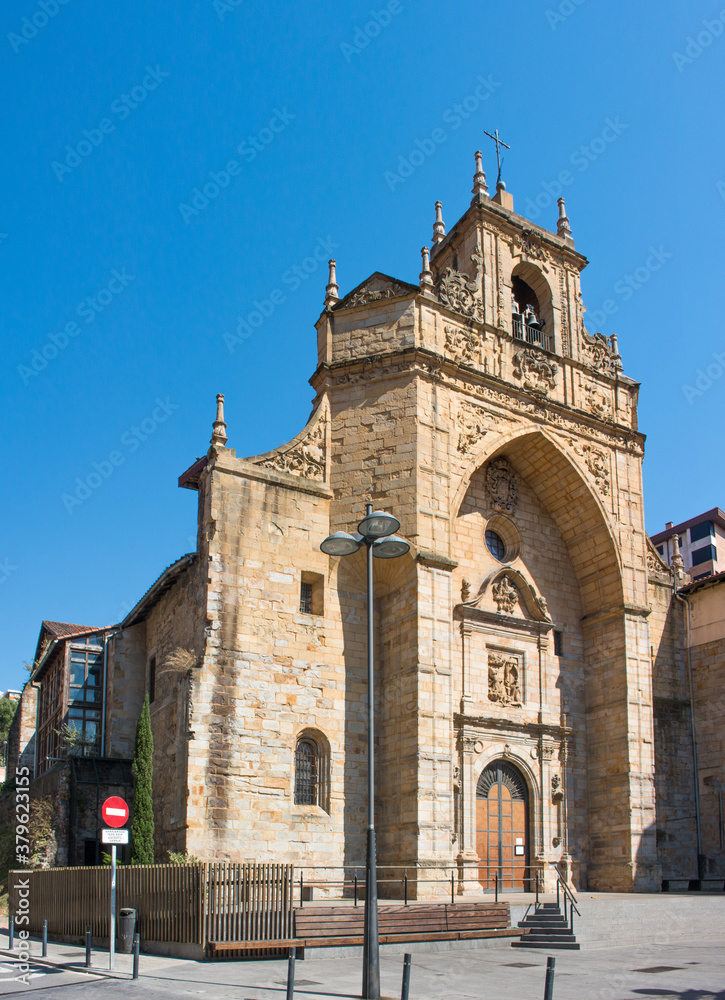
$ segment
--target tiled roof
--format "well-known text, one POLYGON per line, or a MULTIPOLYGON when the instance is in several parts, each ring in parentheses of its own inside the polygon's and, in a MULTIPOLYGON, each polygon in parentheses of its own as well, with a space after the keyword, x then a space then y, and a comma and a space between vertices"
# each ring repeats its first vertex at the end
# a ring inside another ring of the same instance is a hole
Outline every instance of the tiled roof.
POLYGON ((52 634, 54 638, 59 638, 83 632, 101 631, 95 627, 51 621, 44 620, 41 627, 52 634))

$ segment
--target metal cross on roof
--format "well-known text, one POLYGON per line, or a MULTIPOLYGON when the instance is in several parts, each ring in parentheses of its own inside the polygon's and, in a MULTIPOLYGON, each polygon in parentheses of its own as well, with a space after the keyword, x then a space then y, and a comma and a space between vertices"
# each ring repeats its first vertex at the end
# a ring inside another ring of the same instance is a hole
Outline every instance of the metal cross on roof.
POLYGON ((498 171, 497 184, 501 182, 501 176, 502 160, 500 154, 500 147, 502 146, 506 149, 510 149, 510 146, 501 140, 500 141, 498 129, 497 128, 494 135, 484 130, 484 134, 494 140, 496 148, 498 171))

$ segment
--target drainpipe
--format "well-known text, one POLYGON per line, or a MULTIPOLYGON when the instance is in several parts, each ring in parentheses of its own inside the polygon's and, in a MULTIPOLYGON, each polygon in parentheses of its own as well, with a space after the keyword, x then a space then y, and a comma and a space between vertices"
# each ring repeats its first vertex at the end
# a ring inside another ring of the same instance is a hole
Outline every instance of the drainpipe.
MULTIPOLYGON (((694 795, 696 826, 697 854, 697 877, 700 881, 705 876, 705 858, 702 851, 702 839, 700 805, 698 761, 696 723, 694 703, 694 690, 690 646, 691 633, 690 610, 690 604, 686 597, 681 596, 677 590, 677 572, 675 568, 673 594, 675 598, 681 602, 685 610, 686 632, 686 644, 685 649, 690 705, 690 710, 692 737, 692 757, 694 781, 694 795)), ((677 546, 677 553, 679 556, 679 550, 677 546)))

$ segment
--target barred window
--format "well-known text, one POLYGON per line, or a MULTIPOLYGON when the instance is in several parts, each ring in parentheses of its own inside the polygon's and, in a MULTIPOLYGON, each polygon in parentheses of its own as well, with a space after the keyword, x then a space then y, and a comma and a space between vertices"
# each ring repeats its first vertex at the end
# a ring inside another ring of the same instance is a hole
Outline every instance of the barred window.
POLYGON ((295 756, 295 804, 306 805, 317 805, 319 797, 319 750, 317 745, 311 738, 304 738, 297 741, 295 756))
POLYGON ((300 588, 300 603, 299 607, 300 613, 312 614, 313 610, 313 586, 311 582, 306 582, 302 581, 300 588))

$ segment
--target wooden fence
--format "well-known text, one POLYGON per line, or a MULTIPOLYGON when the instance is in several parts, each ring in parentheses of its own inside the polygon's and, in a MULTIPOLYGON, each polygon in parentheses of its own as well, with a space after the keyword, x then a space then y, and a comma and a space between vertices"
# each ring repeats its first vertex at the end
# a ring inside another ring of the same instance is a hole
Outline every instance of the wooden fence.
MULTIPOLYGON (((206 946, 208 941, 263 940, 291 937, 293 928, 293 867, 286 865, 220 864, 122 866, 117 869, 117 908, 133 907, 137 912, 137 930, 143 941, 170 942, 206 946)), ((28 914, 29 922, 22 925, 33 933, 41 933, 43 919, 48 921, 48 932, 50 936, 82 938, 89 923, 93 938, 108 938, 110 899, 110 869, 106 867, 84 867, 11 872, 9 876, 9 913, 15 915, 28 914)))

